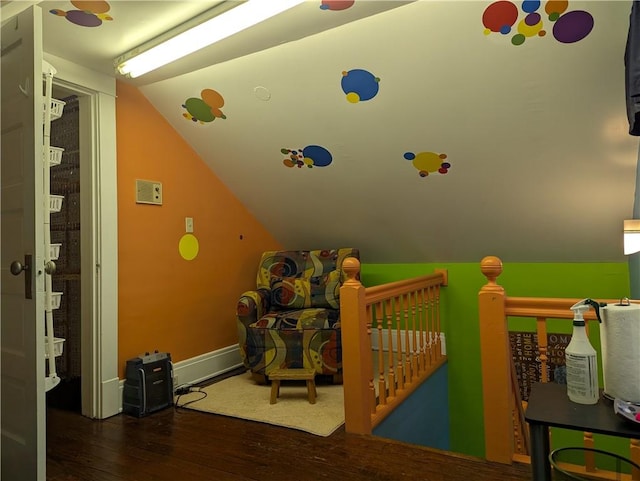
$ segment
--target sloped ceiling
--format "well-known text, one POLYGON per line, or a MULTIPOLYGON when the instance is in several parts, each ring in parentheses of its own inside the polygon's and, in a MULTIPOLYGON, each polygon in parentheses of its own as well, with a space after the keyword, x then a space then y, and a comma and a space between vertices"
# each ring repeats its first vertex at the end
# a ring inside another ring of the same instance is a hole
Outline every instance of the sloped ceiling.
MULTIPOLYGON (((637 138, 629 135, 625 111, 623 58, 631 1, 563 2, 503 2, 421 0, 317 32, 265 49, 251 48, 252 53, 175 76, 137 83, 143 93, 252 213, 288 248, 359 247, 364 262, 476 262, 490 253, 510 262, 622 261, 622 224, 632 213, 638 146, 637 138)), ((368 3, 362 0, 341 11, 321 10, 319 0, 299 6, 300 19, 335 17, 368 3)))
POLYGON ((275 48, 143 87, 142 91, 239 198, 288 247, 351 245, 361 248, 366 262, 475 261, 493 253, 508 261, 622 261, 622 222, 632 214, 638 141, 627 134, 624 99, 624 51, 630 6, 627 2, 570 2, 569 11, 587 11, 595 22, 592 31, 580 41, 563 44, 552 35, 553 24, 542 17, 547 35, 530 37, 521 45, 512 45, 515 28, 510 35, 484 34, 483 19, 490 2, 420 1, 275 48), (215 90, 224 98, 223 119, 202 123, 186 120, 182 104, 205 89, 215 90), (371 99, 351 103, 341 87, 344 72, 362 69, 379 79, 379 92, 371 99), (330 165, 287 167, 282 149, 304 151, 317 145, 331 154, 330 165), (434 155, 446 155, 447 171, 421 177, 409 154, 422 155, 430 166, 434 155))

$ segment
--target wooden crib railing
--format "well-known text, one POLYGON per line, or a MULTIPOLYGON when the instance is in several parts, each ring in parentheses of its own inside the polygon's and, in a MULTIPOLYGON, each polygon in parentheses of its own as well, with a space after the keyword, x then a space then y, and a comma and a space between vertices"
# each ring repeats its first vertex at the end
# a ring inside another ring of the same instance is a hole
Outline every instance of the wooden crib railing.
MULTIPOLYGON (((507 320, 511 317, 535 319, 538 347, 537 357, 540 363, 541 382, 548 382, 547 367, 548 357, 547 334, 547 319, 566 319, 568 323, 574 318, 570 307, 581 299, 557 298, 508 297, 503 287, 496 282, 502 271, 502 262, 498 257, 490 256, 481 260, 481 270, 488 282, 479 291, 479 318, 483 384, 485 455, 488 460, 509 464, 513 461, 530 462, 528 447, 528 432, 511 350, 507 320)), ((584 470, 595 478, 610 479, 640 479, 639 474, 634 472, 631 478, 610 477, 613 473, 596 469, 594 458, 587 455, 584 470)), ((640 443, 636 440, 630 440, 630 459, 640 465, 640 443)), ((595 313, 591 310, 584 316, 593 329, 598 329, 595 313)), ((584 432, 584 447, 594 448, 594 439, 592 433, 584 432)), ((608 303, 616 303, 620 300, 604 300, 608 303)))
POLYGON ((340 297, 345 415, 346 432, 367 434, 408 397, 417 387, 446 362, 446 356, 442 352, 440 314, 440 288, 447 285, 447 270, 437 270, 434 274, 367 288, 359 282, 360 262, 354 258, 347 258, 342 266, 348 278, 340 289, 340 297))

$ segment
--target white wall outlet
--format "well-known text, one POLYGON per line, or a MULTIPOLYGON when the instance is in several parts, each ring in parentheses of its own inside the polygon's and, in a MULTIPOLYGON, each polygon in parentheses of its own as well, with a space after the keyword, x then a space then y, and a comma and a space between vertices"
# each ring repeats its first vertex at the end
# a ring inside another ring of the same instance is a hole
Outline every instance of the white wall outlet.
POLYGON ((194 229, 193 220, 194 219, 190 217, 186 217, 185 220, 185 229, 186 233, 193 233, 194 229))

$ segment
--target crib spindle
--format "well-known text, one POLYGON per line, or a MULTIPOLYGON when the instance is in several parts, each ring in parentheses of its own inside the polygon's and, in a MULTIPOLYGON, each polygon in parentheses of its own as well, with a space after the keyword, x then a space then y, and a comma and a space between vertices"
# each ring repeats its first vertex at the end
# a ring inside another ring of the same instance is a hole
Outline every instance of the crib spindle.
POLYGON ((548 366, 547 364, 548 358, 547 323, 547 319, 543 317, 537 317, 536 320, 537 340, 540 363, 540 381, 544 383, 548 382, 548 366))

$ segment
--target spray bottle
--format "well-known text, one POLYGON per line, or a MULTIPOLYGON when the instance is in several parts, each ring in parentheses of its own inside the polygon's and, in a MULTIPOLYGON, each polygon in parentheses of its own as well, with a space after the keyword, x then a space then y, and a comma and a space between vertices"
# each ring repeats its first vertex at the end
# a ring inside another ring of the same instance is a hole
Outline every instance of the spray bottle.
POLYGON ((571 401, 581 404, 594 404, 598 402, 599 394, 597 368, 597 354, 590 342, 586 333, 583 313, 589 310, 591 302, 588 298, 575 304, 571 308, 574 312, 572 339, 565 350, 567 386, 568 397, 571 401))

